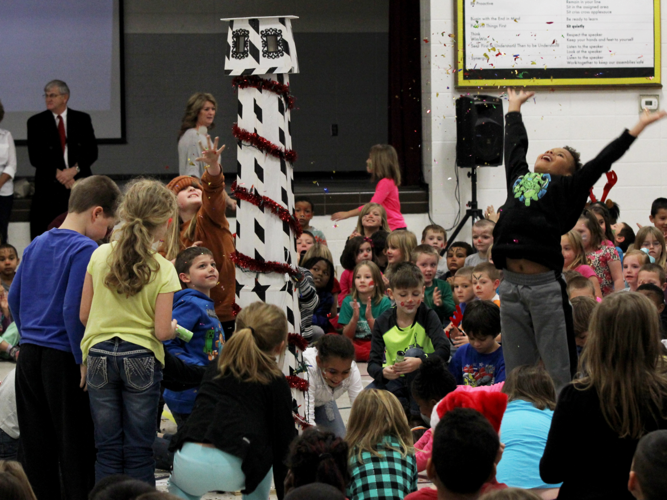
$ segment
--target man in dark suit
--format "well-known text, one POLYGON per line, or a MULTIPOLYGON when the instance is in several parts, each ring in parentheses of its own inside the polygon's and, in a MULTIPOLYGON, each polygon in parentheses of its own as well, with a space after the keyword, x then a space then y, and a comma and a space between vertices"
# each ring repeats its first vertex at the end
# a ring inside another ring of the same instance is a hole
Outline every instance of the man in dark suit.
POLYGON ((28 148, 30 163, 36 168, 35 179, 35 192, 31 206, 30 219, 32 239, 43 233, 54 218, 67 211, 70 191, 75 181, 91 175, 91 165, 97 160, 98 150, 91 119, 88 114, 67 108, 70 92, 66 82, 54 79, 45 86, 45 96, 47 110, 31 117, 27 122, 28 134, 28 148))

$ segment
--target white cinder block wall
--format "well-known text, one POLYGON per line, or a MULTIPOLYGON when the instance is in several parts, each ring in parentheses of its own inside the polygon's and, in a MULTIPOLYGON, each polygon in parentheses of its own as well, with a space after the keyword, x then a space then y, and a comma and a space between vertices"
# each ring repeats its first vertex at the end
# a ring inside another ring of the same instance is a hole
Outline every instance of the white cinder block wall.
MULTIPOLYGON (((422 30, 422 47, 422 80, 423 170, 430 187, 431 218, 445 227, 451 227, 458 209, 454 196, 456 182, 455 171, 456 128, 455 123, 455 99, 461 95, 481 93, 498 96, 504 89, 455 89, 456 39, 449 36, 456 33, 455 0, 421 0, 422 30)), ((639 94, 659 95, 662 109, 667 107, 662 88, 598 88, 569 90, 556 87, 537 88, 536 103, 529 101, 522 109, 529 138, 528 161, 530 165, 539 154, 553 147, 570 145, 580 151, 584 162, 594 157, 605 145, 639 120, 639 94)), ((619 180, 608 197, 621 206, 621 220, 637 230, 636 223, 649 224, 650 204, 656 197, 667 196, 667 172, 664 160, 667 155, 667 119, 644 131, 628 152, 614 167, 619 180)), ((478 169, 478 195, 480 208, 485 209, 487 205, 502 206, 506 197, 504 167, 478 169)), ((462 205, 470 199, 470 182, 464 169, 460 169, 462 205)), ((604 175, 593 190, 599 199, 607 179, 604 175)), ((469 240, 471 232, 469 223, 462 235, 469 240)), ((663 55, 662 70, 664 76, 667 62, 663 55)), ((663 17, 662 28, 664 33, 667 26, 663 17)), ((662 43, 662 54, 667 45, 662 43)))

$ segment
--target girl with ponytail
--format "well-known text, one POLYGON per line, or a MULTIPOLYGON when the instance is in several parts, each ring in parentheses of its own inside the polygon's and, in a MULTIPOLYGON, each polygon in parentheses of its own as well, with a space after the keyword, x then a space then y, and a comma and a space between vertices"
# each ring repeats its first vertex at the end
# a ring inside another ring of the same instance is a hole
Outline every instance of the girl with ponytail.
POLYGON ((290 388, 276 360, 284 353, 287 341, 287 318, 279 307, 261 302, 256 302, 244 308, 236 317, 236 332, 225 344, 217 362, 209 365, 189 418, 172 440, 171 450, 175 452, 172 475, 169 481, 169 492, 179 497, 192 500, 200 498, 209 491, 232 491, 243 490, 245 500, 268 500, 273 476, 277 497, 282 500, 287 469, 284 462, 289 446, 296 434, 292 413, 292 400, 290 388))
POLYGON ((172 321, 173 294, 182 288, 174 266, 153 249, 160 241, 170 241, 169 234, 178 213, 176 197, 159 182, 150 180, 138 180, 130 186, 119 209, 121 225, 112 235, 112 242, 101 246, 92 254, 87 270, 81 300, 80 318, 86 329, 81 344, 83 362, 87 364, 87 384, 94 427, 97 456, 95 467, 96 482, 110 475, 123 473, 154 485, 155 465, 152 448, 155 437, 164 352, 162 342, 175 337, 176 321, 172 321))

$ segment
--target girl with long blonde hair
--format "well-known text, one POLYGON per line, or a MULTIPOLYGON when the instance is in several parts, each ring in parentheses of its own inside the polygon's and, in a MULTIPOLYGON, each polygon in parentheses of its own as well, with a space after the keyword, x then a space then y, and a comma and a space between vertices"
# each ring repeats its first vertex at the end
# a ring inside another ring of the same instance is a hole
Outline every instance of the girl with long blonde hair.
POLYGON ((391 231, 388 224, 386 211, 382 205, 378 203, 368 203, 363 206, 359 214, 356 230, 352 233, 350 237, 363 236, 370 237, 376 232, 382 230, 389 232, 391 231))
POLYGON ((400 500, 417 489, 417 468, 414 452, 412 434, 404 410, 396 396, 387 390, 369 389, 362 392, 354 401, 348 423, 346 439, 350 452, 350 467, 352 479, 348 487, 347 498, 358 498, 361 493, 376 483, 380 476, 391 477, 391 482, 385 481, 385 487, 382 492, 383 498, 400 500))
POLYGON ((273 477, 278 498, 282 498, 287 469, 283 462, 290 444, 296 433, 292 413, 292 398, 289 386, 276 360, 284 353, 287 342, 288 325, 285 313, 279 307, 261 302, 256 302, 244 308, 237 316, 235 333, 225 344, 217 363, 209 365, 199 392, 195 406, 186 424, 172 439, 172 451, 176 452, 174 457, 173 472, 169 482, 169 491, 181 498, 198 498, 210 491, 244 491, 243 499, 264 500, 268 499, 273 477))
POLYGON ((580 377, 561 391, 554 414, 545 450, 540 465, 541 478, 551 484, 563 482, 558 498, 633 498, 628 495, 620 495, 626 490, 627 476, 638 441, 643 435, 654 430, 667 428, 667 365, 662 350, 659 320, 655 307, 647 298, 637 292, 613 293, 598 305, 591 318, 586 346, 579 360, 580 377), (586 467, 573 467, 571 463, 587 456, 586 467))
MULTIPOLYGON (((401 174, 397 152, 393 146, 386 144, 378 144, 371 147, 366 164, 366 170, 372 177, 373 182, 378 181, 372 198, 369 202, 380 204, 386 211, 389 228, 393 231, 399 229, 406 229, 406 224, 401 211, 398 187, 401 183, 401 174)), ((362 206, 346 212, 338 212, 332 215, 331 220, 336 221, 358 216, 364 207, 362 206)))
POLYGON ((177 215, 176 197, 158 181, 138 180, 129 187, 119 210, 121 225, 112 235, 112 242, 101 246, 92 254, 85 278, 81 301, 80 318, 86 329, 81 345, 83 361, 87 366, 87 383, 97 451, 96 480, 115 474, 124 473, 151 484, 155 483, 152 445, 155 438, 158 406, 164 361, 163 341, 176 337, 176 322, 172 320, 173 295, 181 286, 174 266, 154 249, 155 245, 165 239, 177 215))

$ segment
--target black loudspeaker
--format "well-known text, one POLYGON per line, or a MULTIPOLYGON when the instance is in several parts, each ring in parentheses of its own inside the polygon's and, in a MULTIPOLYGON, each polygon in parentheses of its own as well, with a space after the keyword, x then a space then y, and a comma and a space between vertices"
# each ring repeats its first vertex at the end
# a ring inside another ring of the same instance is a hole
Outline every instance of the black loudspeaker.
POLYGON ((496 97, 481 95, 457 98, 456 105, 457 139, 456 158, 458 167, 498 166, 503 164, 503 151, 504 125, 502 100, 496 97))

